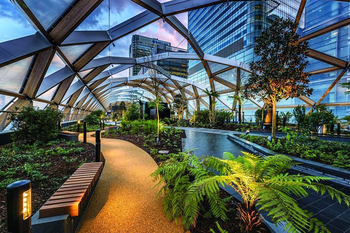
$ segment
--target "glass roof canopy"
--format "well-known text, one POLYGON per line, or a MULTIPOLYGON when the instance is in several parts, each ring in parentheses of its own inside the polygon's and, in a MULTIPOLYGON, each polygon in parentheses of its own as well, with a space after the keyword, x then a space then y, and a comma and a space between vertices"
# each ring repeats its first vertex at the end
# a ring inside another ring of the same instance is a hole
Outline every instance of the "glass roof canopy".
MULTIPOLYGON (((35 105, 42 108, 49 106, 62 109, 66 115, 73 115, 77 118, 82 117, 88 112, 98 109, 106 110, 110 104, 120 100, 131 100, 137 97, 147 100, 153 99, 152 80, 156 80, 160 87, 162 97, 164 102, 171 103, 175 94, 180 93, 197 108, 209 106, 203 93, 205 89, 216 89, 223 93, 234 92, 240 78, 236 75, 249 73, 249 66, 242 62, 213 55, 205 54, 190 31, 175 15, 181 13, 217 4, 226 4, 228 0, 205 0, 201 1, 191 0, 184 1, 174 0, 161 3, 153 0, 132 0, 135 7, 135 15, 124 20, 115 20, 121 23, 101 30, 85 30, 84 22, 89 19, 89 15, 102 4, 104 0, 93 0, 87 1, 71 0, 53 1, 15 0, 16 7, 37 31, 30 31, 25 37, 0 42, 0 111, 10 111, 18 107, 39 103, 35 105), (119 57, 110 55, 104 56, 110 45, 115 41, 129 35, 139 29, 155 22, 161 19, 187 40, 194 53, 178 53, 174 52, 154 55, 140 58, 119 57), (201 63, 209 80, 208 86, 196 82, 171 75, 154 63, 165 59, 184 59, 196 61, 201 63), (119 73, 135 65, 141 65, 157 71, 157 76, 149 73, 131 77, 114 77, 119 73), (220 77, 226 72, 230 72, 232 78, 228 80, 220 77), (128 87, 126 92, 120 91, 124 87, 128 87)), ((312 68, 308 72, 313 75, 340 70, 341 77, 347 69, 348 62, 325 52, 310 49, 309 54, 310 58, 320 61, 325 66, 312 68)), ((327 33, 349 25, 350 21, 347 15, 341 14, 328 21, 326 25, 315 25, 314 29, 302 34, 301 40, 312 40, 327 33)), ((300 21, 307 0, 300 0, 293 4, 295 21, 300 21)), ((299 101, 307 106, 322 103, 323 94, 318 100, 302 96, 299 101)), ((0 131, 10 123, 6 120, 6 112, 0 112, 0 131)), ((253 108, 263 108, 263 103, 258 100, 249 100, 253 108)), ((228 109, 232 109, 232 104, 223 97, 218 100, 228 109)), ((340 78, 338 77, 326 91, 333 88, 340 78)))

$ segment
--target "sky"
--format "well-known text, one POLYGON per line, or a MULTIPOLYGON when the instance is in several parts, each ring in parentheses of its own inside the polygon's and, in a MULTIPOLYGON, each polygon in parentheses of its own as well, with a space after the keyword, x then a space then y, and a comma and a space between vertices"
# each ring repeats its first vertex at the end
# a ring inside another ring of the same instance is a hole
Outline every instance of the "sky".
MULTIPOLYGON (((144 11, 145 9, 130 0, 104 0, 79 26, 76 30, 107 30, 144 11)), ((108 55, 124 57, 129 57, 129 46, 131 42, 131 38, 133 34, 137 34, 170 42, 174 46, 183 48, 187 48, 187 41, 168 24, 161 19, 151 24, 115 41, 114 46, 110 46, 100 53, 98 57, 108 56, 108 55)), ((6 41, 34 34, 36 30, 26 18, 10 0, 0 0, 0 43, 6 41)), ((47 0, 43 1, 35 0, 25 0, 29 7, 45 28, 48 28, 53 21, 74 1, 72 0, 47 0)), ((56 71, 65 65, 56 54, 46 76, 56 71)), ((175 16, 187 27, 187 12, 175 16)), ((126 71, 115 76, 127 76, 128 72, 126 71)), ((165 2, 168 0, 162 0, 159 2, 165 2)))

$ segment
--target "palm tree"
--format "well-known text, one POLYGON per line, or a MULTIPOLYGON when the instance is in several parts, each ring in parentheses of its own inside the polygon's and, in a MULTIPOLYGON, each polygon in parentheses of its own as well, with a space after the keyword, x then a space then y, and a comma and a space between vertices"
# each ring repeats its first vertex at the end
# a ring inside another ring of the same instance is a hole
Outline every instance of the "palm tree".
POLYGON ((208 195, 215 190, 219 190, 219 185, 232 187, 243 198, 243 203, 238 209, 238 216, 243 222, 241 227, 246 232, 252 232, 257 225, 259 225, 261 220, 258 213, 255 209, 256 205, 259 211, 267 211, 275 224, 282 224, 282 222, 287 222, 285 228, 292 232, 308 232, 312 230, 316 232, 329 232, 322 222, 313 217, 312 214, 300 208, 297 202, 291 195, 298 197, 305 197, 309 194, 307 190, 312 190, 322 194, 328 192, 331 197, 336 197, 340 204, 342 200, 349 206, 350 202, 350 197, 332 187, 319 183, 319 181, 328 180, 331 178, 284 173, 294 165, 291 158, 283 155, 268 156, 264 158, 249 153, 243 152, 244 156, 240 156, 236 157, 225 151, 226 160, 210 157, 205 158, 203 162, 209 170, 216 170, 220 174, 210 177, 206 176, 196 179, 187 192, 189 200, 200 200, 203 195, 208 195))
POLYGON ((218 98, 220 96, 218 92, 211 90, 206 89, 204 92, 209 98, 209 119, 211 124, 214 124, 215 122, 215 108, 216 102, 215 98, 218 98))

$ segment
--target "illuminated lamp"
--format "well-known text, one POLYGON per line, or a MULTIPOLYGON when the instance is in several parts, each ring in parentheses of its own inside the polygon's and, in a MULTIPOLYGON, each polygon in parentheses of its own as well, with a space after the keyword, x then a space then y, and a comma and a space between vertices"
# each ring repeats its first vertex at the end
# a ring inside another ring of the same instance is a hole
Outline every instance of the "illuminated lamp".
POLYGON ((19 233, 30 232, 31 222, 32 209, 31 196, 31 180, 21 180, 11 184, 7 186, 7 206, 8 228, 8 232, 19 233))

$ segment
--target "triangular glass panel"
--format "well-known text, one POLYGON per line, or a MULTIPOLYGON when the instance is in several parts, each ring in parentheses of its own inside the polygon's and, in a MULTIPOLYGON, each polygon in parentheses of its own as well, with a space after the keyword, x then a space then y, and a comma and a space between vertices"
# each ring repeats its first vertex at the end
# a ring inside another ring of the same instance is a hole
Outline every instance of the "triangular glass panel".
POLYGON ((78 72, 80 76, 80 77, 84 79, 86 75, 87 76, 93 69, 89 69, 87 70, 83 70, 85 71, 78 72))
POLYGON ((48 29, 62 14, 73 2, 74 4, 74 0, 51 1, 46 1, 28 0, 24 0, 26 4, 40 22, 45 29, 48 29))
POLYGON ((232 69, 230 70, 217 75, 217 77, 218 77, 227 81, 235 85, 237 84, 237 69, 232 69))
POLYGON ((145 10, 144 8, 133 2, 113 1, 104 1, 78 26, 77 30, 107 30, 115 25, 117 25, 138 14, 145 10), (110 15, 110 19, 106 15, 110 15))
POLYGON ((218 63, 208 62, 210 69, 212 73, 217 73, 217 72, 227 68, 230 66, 220 64, 218 63))
POLYGON ((348 11, 350 4, 349 2, 341 1, 323 1, 322 5, 316 4, 312 1, 307 1, 305 8, 306 9, 305 14, 306 19, 310 18, 311 19, 314 17, 314 12, 318 12, 321 18, 322 15, 322 20, 315 21, 315 20, 308 20, 305 22, 305 26, 302 30, 298 30, 298 32, 301 36, 305 36, 310 34, 314 32, 335 24, 346 19, 350 16, 348 11))
POLYGON ((46 77, 59 70, 65 67, 66 65, 65 63, 57 53, 55 53, 55 54, 46 73, 45 76, 46 77))
POLYGON ((94 44, 84 44, 82 45, 62 46, 60 48, 68 60, 72 63, 73 63, 82 55, 94 44))
POLYGON ((59 85, 57 85, 55 86, 41 95, 39 96, 38 97, 38 98, 46 100, 51 101, 53 97, 56 92, 59 85))
POLYGON ((309 63, 304 71, 305 72, 310 72, 315 71, 326 68, 332 67, 332 65, 327 63, 322 62, 318 60, 317 60, 309 57, 306 59, 310 62, 309 63))
POLYGON ((37 108, 37 109, 41 110, 45 109, 48 104, 43 102, 35 101, 33 99, 33 107, 37 108))
POLYGON ((0 68, 0 89, 1 89, 14 92, 18 92, 21 90, 23 83, 24 79, 25 79, 33 57, 28 57, 28 58, 15 62, 6 66, 0 68))
POLYGON ((1 94, 0 95, 0 111, 3 111, 14 98, 15 97, 8 96, 1 94))
POLYGON ((219 91, 218 92, 227 90, 232 89, 218 82, 214 81, 215 89, 215 91, 219 91))

